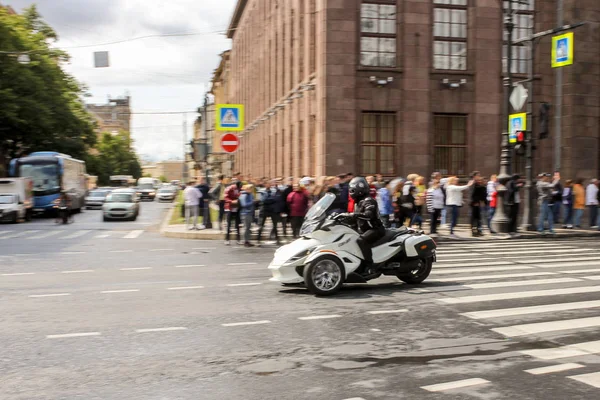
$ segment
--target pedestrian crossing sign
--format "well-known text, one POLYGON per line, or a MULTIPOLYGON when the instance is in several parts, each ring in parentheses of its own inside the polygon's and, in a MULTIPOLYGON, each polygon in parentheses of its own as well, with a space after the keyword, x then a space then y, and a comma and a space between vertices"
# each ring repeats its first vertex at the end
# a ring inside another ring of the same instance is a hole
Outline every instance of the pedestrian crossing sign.
POLYGON ((554 68, 561 67, 573 64, 574 44, 574 32, 569 32, 564 34, 552 37, 552 67, 554 68))
POLYGON ((218 104, 216 111, 216 131, 244 131, 244 106, 239 104, 218 104))

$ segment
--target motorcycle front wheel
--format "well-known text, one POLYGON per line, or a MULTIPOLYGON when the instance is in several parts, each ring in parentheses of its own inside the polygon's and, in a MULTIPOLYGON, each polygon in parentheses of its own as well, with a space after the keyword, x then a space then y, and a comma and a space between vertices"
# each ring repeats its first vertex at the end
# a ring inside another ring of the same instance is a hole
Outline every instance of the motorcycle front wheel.
POLYGON ((420 259, 418 263, 415 268, 408 272, 402 272, 397 275, 400 280, 406 283, 411 284, 419 284, 423 282, 430 274, 432 269, 433 262, 433 258, 428 258, 424 259, 420 259))
POLYGON ((340 260, 333 256, 325 255, 311 262, 304 270, 303 274, 306 287, 312 293, 318 296, 329 296, 338 292, 342 288, 345 277, 344 269, 340 260))

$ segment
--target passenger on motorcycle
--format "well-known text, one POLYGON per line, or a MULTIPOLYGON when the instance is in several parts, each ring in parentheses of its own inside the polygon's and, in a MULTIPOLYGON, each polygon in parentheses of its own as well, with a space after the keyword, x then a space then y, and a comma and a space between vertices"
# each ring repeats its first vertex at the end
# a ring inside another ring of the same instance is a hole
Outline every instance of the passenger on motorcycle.
POLYGON ((373 264, 372 249, 372 245, 385 236, 386 231, 380 218, 377 201, 370 196, 370 189, 369 185, 364 177, 355 177, 350 181, 349 188, 349 193, 351 197, 356 205, 353 213, 345 213, 337 215, 334 219, 342 219, 356 226, 361 236, 357 239, 357 243, 363 254, 366 268, 373 264))

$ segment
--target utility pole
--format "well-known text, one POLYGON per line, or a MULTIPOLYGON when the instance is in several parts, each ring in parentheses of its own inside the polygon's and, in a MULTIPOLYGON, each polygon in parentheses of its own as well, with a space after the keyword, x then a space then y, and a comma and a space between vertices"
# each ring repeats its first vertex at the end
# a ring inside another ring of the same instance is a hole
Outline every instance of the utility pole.
MULTIPOLYGON (((209 151, 208 144, 208 131, 207 127, 210 120, 208 116, 208 93, 205 93, 204 98, 203 112, 202 125, 203 129, 204 152, 203 157, 205 177, 205 183, 210 186, 210 180, 208 156, 209 151)), ((210 199, 207 200, 203 199, 204 204, 203 211, 204 209, 203 222, 207 229, 212 229, 212 223, 210 215, 210 199)))
MULTIPOLYGON (((555 118, 554 163, 554 167, 555 171, 560 171, 561 167, 561 156, 562 120, 562 111, 563 89, 563 68, 556 68, 555 99, 555 118)), ((557 0, 557 26, 563 26, 563 0, 557 0)))
POLYGON ((187 155, 187 144, 186 140, 187 134, 187 114, 183 112, 183 157, 182 178, 182 182, 187 185, 188 179, 188 170, 186 161, 187 155))
POLYGON ((510 155, 511 149, 508 138, 509 134, 508 129, 508 120, 510 112, 510 96, 512 88, 512 46, 514 25, 513 16, 513 0, 508 0, 508 8, 504 20, 504 27, 507 32, 507 63, 506 76, 504 80, 505 93, 504 116, 502 119, 502 131, 500 172, 498 176, 497 199, 497 204, 496 211, 491 221, 493 229, 497 232, 506 234, 509 230, 509 220, 506 214, 504 203, 505 196, 507 191, 506 184, 510 178, 509 174, 510 170, 510 155))

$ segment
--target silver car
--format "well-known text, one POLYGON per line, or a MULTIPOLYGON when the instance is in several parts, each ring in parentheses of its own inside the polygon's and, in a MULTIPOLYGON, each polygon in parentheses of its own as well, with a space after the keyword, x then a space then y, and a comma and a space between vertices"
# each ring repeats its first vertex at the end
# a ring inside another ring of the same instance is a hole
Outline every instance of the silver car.
POLYGON ((97 208, 101 208, 104 203, 106 196, 111 193, 111 190, 105 189, 96 189, 89 192, 85 199, 85 205, 86 209, 97 208))
POLYGON ((169 201, 171 202, 175 199, 176 195, 176 191, 169 187, 164 187, 160 189, 159 189, 157 194, 157 198, 159 202, 165 201, 169 201))
POLYGON ((139 200, 134 192, 127 189, 119 189, 112 191, 106 198, 102 207, 103 213, 103 221, 114 220, 128 220, 135 221, 140 213, 139 200))

